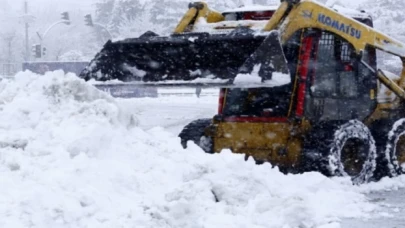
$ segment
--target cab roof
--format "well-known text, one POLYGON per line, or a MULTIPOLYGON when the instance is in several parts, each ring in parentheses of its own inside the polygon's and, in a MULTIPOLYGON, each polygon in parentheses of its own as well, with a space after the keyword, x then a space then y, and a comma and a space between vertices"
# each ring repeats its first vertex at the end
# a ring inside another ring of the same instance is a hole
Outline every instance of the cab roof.
POLYGON ((280 6, 278 5, 272 5, 268 6, 258 5, 252 5, 248 6, 244 6, 237 8, 224 11, 223 10, 223 14, 233 13, 246 12, 254 12, 271 11, 275 11, 280 6))

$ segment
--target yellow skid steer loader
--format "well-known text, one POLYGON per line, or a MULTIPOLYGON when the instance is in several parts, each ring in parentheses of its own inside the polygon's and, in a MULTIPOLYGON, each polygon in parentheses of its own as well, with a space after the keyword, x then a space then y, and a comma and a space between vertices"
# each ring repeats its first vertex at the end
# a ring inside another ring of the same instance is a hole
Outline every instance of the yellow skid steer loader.
POLYGON ((399 77, 393 77, 390 73, 377 69, 376 49, 395 56, 405 63, 405 45, 398 41, 374 29, 371 17, 365 13, 341 8, 333 9, 311 0, 286 0, 276 7, 245 7, 220 13, 209 8, 207 4, 199 2, 191 4, 172 35, 165 37, 149 32, 137 38, 107 43, 81 75, 84 79, 104 81, 115 79, 137 86, 188 86, 220 88, 218 114, 213 117, 194 121, 185 127, 180 136, 182 145, 186 147, 188 141, 192 141, 208 153, 218 153, 225 149, 254 158, 257 163, 268 162, 279 167, 281 171, 295 173, 310 171, 318 171, 329 176, 350 176, 354 183, 363 183, 386 175, 395 176, 405 171, 405 113, 405 68, 399 77))

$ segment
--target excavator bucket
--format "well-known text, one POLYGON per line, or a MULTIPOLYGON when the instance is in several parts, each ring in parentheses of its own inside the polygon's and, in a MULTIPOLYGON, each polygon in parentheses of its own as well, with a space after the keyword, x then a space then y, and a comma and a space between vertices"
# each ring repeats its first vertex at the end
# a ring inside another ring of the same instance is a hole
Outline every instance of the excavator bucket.
POLYGON ((86 80, 106 81, 117 79, 124 82, 134 82, 140 84, 151 84, 155 85, 171 83, 192 85, 193 84, 232 84, 239 74, 248 74, 257 73, 256 77, 260 77, 259 83, 271 80, 273 72, 280 72, 289 77, 287 64, 279 38, 278 32, 274 31, 263 34, 255 34, 252 30, 240 28, 228 34, 189 33, 189 34, 172 35, 168 37, 162 37, 149 33, 137 38, 114 42, 108 41, 80 76, 86 80))

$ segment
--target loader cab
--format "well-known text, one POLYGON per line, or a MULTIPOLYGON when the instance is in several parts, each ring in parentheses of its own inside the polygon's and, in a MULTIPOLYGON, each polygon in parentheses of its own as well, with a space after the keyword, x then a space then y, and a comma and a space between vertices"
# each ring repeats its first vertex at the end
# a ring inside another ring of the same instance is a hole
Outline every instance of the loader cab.
MULTIPOLYGON (((365 119, 375 110, 376 104, 375 94, 377 86, 377 82, 373 72, 360 63, 360 59, 355 54, 352 44, 333 33, 317 29, 304 29, 295 33, 283 47, 290 71, 290 83, 269 88, 247 88, 221 89, 219 114, 228 122, 285 122, 292 118, 297 119, 305 118, 314 123, 325 121, 344 121, 352 119, 365 119)), ((368 48, 363 52, 363 60, 376 70, 376 53, 374 49, 368 48)), ((356 18, 363 23, 372 26, 371 18, 367 17, 356 18)))

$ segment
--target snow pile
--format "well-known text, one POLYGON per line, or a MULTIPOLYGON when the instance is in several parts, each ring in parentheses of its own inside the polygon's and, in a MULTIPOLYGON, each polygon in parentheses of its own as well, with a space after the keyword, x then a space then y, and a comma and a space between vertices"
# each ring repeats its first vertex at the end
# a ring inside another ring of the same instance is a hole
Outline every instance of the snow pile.
MULTIPOLYGON (((251 20, 229 21, 223 21, 215 23, 208 23, 205 21, 200 19, 195 25, 193 29, 193 32, 207 32, 211 34, 228 33, 239 27, 246 27, 255 31, 260 31, 267 25, 268 21, 269 20, 255 20, 257 21, 251 20)), ((190 41, 193 42, 195 41, 190 41)))
POLYGON ((380 192, 401 190, 405 188, 405 175, 401 175, 394 178, 390 178, 386 177, 381 180, 378 182, 372 182, 366 185, 359 185, 358 187, 362 193, 380 192))
POLYGON ((137 127, 136 110, 130 110, 120 102, 101 92, 72 75, 55 72, 40 76, 28 73, 19 73, 13 81, 0 81, 0 193, 0 227, 24 228, 105 227, 246 227, 286 228, 301 227, 339 227, 339 218, 365 216, 378 207, 369 203, 359 187, 352 186, 349 178, 329 179, 317 173, 308 173, 301 175, 285 175, 267 165, 256 166, 253 161, 244 162, 243 156, 225 152, 214 155, 206 155, 195 145, 190 145, 187 150, 182 150, 178 138, 160 127, 145 131, 137 127))

